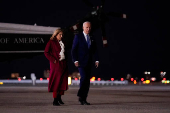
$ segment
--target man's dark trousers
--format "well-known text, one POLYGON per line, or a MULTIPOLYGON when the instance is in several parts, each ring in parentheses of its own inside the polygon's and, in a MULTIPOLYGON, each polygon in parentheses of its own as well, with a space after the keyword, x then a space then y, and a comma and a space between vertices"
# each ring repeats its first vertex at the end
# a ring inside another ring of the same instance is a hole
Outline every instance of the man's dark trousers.
POLYGON ((79 67, 78 69, 80 73, 81 78, 80 81, 80 88, 77 95, 78 96, 83 100, 87 100, 86 99, 88 95, 90 84, 91 70, 92 69, 88 67, 91 65, 89 65, 85 67, 79 67))

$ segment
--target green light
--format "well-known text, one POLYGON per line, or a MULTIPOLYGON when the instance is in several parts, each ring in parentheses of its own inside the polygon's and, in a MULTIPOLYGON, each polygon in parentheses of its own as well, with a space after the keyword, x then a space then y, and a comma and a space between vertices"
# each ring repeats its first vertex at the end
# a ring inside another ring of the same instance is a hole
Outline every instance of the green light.
POLYGON ((165 80, 162 80, 162 83, 165 83, 165 80))

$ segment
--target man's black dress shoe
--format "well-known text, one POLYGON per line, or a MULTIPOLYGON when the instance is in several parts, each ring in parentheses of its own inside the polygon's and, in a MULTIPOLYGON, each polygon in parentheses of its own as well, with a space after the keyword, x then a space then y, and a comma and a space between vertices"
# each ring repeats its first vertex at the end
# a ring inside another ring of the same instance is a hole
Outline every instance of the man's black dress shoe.
POLYGON ((90 105, 90 102, 89 104, 86 100, 82 100, 80 97, 79 99, 79 103, 80 101, 81 105, 90 105))
POLYGON ((82 101, 81 104, 82 105, 89 105, 91 104, 86 101, 82 101))

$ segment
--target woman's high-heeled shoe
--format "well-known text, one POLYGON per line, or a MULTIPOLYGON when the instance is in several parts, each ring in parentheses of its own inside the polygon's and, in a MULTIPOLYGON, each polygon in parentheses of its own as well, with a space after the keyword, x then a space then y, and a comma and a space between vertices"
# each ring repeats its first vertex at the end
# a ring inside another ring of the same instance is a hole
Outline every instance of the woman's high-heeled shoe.
POLYGON ((53 105, 56 106, 60 106, 60 104, 58 100, 58 98, 54 98, 53 105))

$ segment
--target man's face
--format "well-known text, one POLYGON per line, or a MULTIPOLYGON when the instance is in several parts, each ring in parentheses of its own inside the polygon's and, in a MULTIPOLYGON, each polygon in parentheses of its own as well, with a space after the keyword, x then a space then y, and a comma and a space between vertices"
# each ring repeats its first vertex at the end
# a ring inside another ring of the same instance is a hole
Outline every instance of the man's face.
POLYGON ((87 34, 89 34, 91 29, 91 24, 89 23, 85 23, 83 27, 83 31, 87 34))

